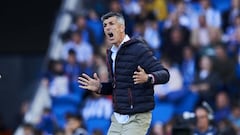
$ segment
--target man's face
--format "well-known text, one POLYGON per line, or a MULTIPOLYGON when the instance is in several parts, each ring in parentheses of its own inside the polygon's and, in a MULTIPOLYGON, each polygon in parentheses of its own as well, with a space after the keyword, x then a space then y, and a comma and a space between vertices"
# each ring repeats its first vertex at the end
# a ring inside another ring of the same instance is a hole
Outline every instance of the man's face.
POLYGON ((33 135, 33 130, 34 129, 28 127, 24 128, 24 135, 33 135))
POLYGON ((80 127, 81 123, 77 120, 73 118, 71 118, 69 119, 67 125, 68 123, 68 128, 73 131, 80 127))
POLYGON ((110 43, 118 46, 122 41, 124 37, 121 35, 124 35, 124 31, 125 33, 124 29, 125 29, 124 25, 118 22, 116 17, 109 17, 109 18, 104 20, 103 22, 104 32, 106 36, 110 43))
POLYGON ((205 9, 209 7, 210 3, 209 4, 209 0, 201 0, 200 3, 201 4, 204 9, 205 7, 205 9))
POLYGON ((197 109, 196 114, 197 121, 197 125, 199 128, 204 127, 208 127, 209 122, 208 117, 208 113, 203 109, 197 109))

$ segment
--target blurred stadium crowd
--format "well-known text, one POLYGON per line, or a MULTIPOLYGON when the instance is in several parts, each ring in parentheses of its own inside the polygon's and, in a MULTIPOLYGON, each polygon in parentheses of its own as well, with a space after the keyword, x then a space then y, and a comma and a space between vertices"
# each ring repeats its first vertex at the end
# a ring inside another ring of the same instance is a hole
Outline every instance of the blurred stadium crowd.
MULTIPOLYGON (((126 31, 130 37, 137 36, 143 36, 159 61, 168 68, 171 76, 170 80, 167 84, 154 86, 156 107, 153 111, 152 123, 148 134, 159 135, 169 135, 173 134, 173 129, 188 124, 186 127, 201 131, 203 124, 194 122, 190 122, 190 116, 182 117, 185 112, 195 112, 196 108, 201 105, 203 101, 207 102, 212 110, 207 109, 207 113, 213 115, 213 118, 207 117, 211 125, 207 126, 206 132, 216 131, 221 135, 229 135, 240 134, 240 66, 240 0, 128 0, 83 0, 83 9, 79 12, 71 13, 74 18, 74 22, 68 30, 60 35, 64 44, 61 49, 61 59, 48 60, 48 70, 43 74, 41 83, 48 88, 48 91, 51 98, 51 108, 45 108, 37 124, 24 123, 24 120, 22 126, 26 135, 38 134, 75 135, 83 135, 87 134, 96 135, 106 135, 110 122, 110 117, 113 111, 112 106, 111 96, 102 96, 89 92, 78 87, 77 78, 82 72, 92 75, 97 72, 102 82, 108 81, 108 72, 105 64, 106 48, 112 47, 105 38, 103 32, 102 24, 100 17, 105 13, 109 11, 119 12, 124 15, 126 23, 126 31)), ((198 117, 197 112, 192 117, 198 117)))

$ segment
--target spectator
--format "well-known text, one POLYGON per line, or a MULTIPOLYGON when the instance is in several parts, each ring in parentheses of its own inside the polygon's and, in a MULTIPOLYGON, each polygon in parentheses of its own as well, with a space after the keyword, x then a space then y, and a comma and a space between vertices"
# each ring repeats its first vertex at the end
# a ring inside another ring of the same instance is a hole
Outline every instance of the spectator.
POLYGON ((57 127, 56 119, 55 118, 52 113, 50 108, 44 108, 40 122, 37 124, 37 128, 41 131, 46 134, 53 134, 55 130, 57 127))
POLYGON ((191 29, 195 26, 193 25, 197 25, 193 22, 195 22, 195 16, 196 16, 194 11, 193 10, 189 10, 187 3, 184 1, 177 1, 176 4, 176 9, 174 11, 173 10, 169 16, 173 15, 171 14, 176 14, 178 17, 179 24, 181 24, 183 26, 188 27, 186 28, 191 29))
POLYGON ((218 28, 211 27, 209 32, 210 36, 210 46, 213 47, 217 46, 218 44, 222 42, 222 33, 220 29, 218 28))
POLYGON ((72 49, 76 52, 77 56, 77 61, 83 66, 91 66, 92 62, 93 51, 92 47, 88 42, 84 41, 82 36, 80 35, 78 31, 76 31, 71 34, 71 41, 68 42, 63 45, 62 50, 62 58, 63 60, 67 60, 69 50, 72 49))
POLYGON ((92 31, 93 31, 93 35, 95 40, 95 48, 96 50, 98 46, 102 44, 103 40, 103 36, 102 31, 103 33, 102 22, 101 23, 100 19, 98 15, 95 11, 96 10, 91 9, 88 14, 87 25, 88 28, 92 31))
POLYGON ((133 0, 123 0, 122 4, 123 10, 128 16, 134 16, 139 14, 141 9, 140 8, 140 7, 137 1, 133 0))
MULTIPOLYGON (((148 3, 146 0, 139 0, 138 2, 140 6, 141 10, 140 14, 139 14, 135 17, 134 22, 137 26, 137 27, 142 28, 140 27, 144 28, 142 26, 145 22, 147 20, 157 20, 156 13, 155 15, 153 11, 148 9, 147 7, 148 3)), ((140 34, 140 35, 144 33, 145 32, 141 33, 141 30, 139 34, 140 34)))
POLYGON ((193 30, 192 36, 191 39, 192 45, 198 50, 198 54, 201 55, 214 55, 214 51, 213 47, 221 43, 221 32, 219 28, 211 27, 206 25, 205 19, 204 16, 199 16, 199 20, 200 24, 201 24, 199 28, 193 30))
POLYGON ((99 129, 105 134, 107 134, 108 129, 110 125, 110 121, 111 115, 113 111, 112 104, 111 100, 105 97, 99 95, 95 93, 91 93, 91 96, 87 97, 84 103, 82 110, 81 110, 84 121, 86 123, 87 129, 90 132, 88 133, 93 133, 94 129, 99 129), (97 110, 95 109, 98 108, 97 110))
POLYGON ((183 77, 184 85, 188 87, 193 81, 196 73, 196 66, 197 68, 196 63, 197 65, 196 61, 196 57, 193 49, 191 46, 186 46, 183 51, 183 60, 181 64, 181 72, 183 77))
POLYGON ((240 133, 240 105, 236 103, 232 106, 231 113, 229 119, 233 125, 238 134, 240 133))
POLYGON ((161 45, 161 38, 158 31, 158 24, 156 20, 154 19, 150 20, 147 20, 145 24, 144 38, 148 44, 149 46, 153 51, 156 58, 158 59, 160 58, 160 54, 159 50, 161 45))
POLYGON ((156 123, 151 129, 151 131, 150 135, 165 135, 164 132, 164 125, 163 124, 159 122, 160 123, 156 123))
POLYGON ((216 28, 221 28, 222 23, 221 16, 220 12, 217 10, 213 9, 213 7, 211 5, 211 1, 209 0, 200 0, 200 4, 202 9, 201 13, 205 15, 206 18, 206 22, 208 26, 216 28))
POLYGON ((92 30, 87 26, 87 21, 85 15, 80 14, 82 15, 77 15, 76 20, 70 29, 71 32, 78 31, 81 37, 82 37, 82 41, 89 43, 92 45, 95 45, 96 42, 93 34, 94 31, 90 31, 92 30))
POLYGON ((210 28, 207 24, 206 19, 204 15, 200 15, 198 19, 199 23, 199 27, 195 29, 192 30, 191 39, 191 44, 197 49, 202 48, 200 47, 206 46, 210 44, 210 35, 209 30, 210 32, 210 28))
POLYGON ((193 133, 195 135, 206 135, 210 134, 213 135, 217 135, 217 131, 215 127, 212 127, 214 126, 210 124, 210 122, 209 118, 210 112, 204 107, 197 107, 195 111, 196 119, 197 123, 196 121, 196 126, 193 133))
POLYGON ((169 34, 170 38, 169 36, 169 41, 165 41, 162 47, 162 49, 163 55, 169 57, 173 64, 173 65, 180 66, 181 63, 183 59, 182 52, 183 52, 183 48, 188 45, 188 42, 184 39, 183 35, 184 35, 183 31, 179 28, 175 28, 171 30, 169 34), (175 55, 172 55, 173 54, 175 55))
POLYGON ((78 88, 79 89, 71 89, 68 76, 65 74, 63 65, 62 61, 58 60, 52 62, 50 68, 51 66, 51 69, 47 75, 47 82, 49 83, 46 83, 48 87, 51 99, 52 112, 54 116, 55 117, 56 117, 57 126, 58 126, 61 128, 63 128, 65 121, 64 117, 67 112, 76 112, 80 101, 81 101, 81 94, 82 90, 78 88))
POLYGON ((233 126, 233 125, 229 120, 225 118, 225 119, 222 120, 218 122, 217 127, 218 125, 218 135, 237 135, 237 133, 233 126))
POLYGON ((236 78, 235 75, 235 69, 234 71, 235 65, 235 60, 229 58, 226 52, 225 46, 219 45, 214 48, 216 53, 214 61, 214 65, 213 70, 218 74, 221 79, 223 84, 227 90, 228 90, 229 94, 234 95, 233 91, 234 85, 233 83, 236 78))
POLYGON ((166 97, 167 95, 175 92, 181 91, 183 87, 183 79, 180 72, 178 68, 174 67, 170 60, 167 58, 163 58, 162 57, 161 62, 165 68, 166 67, 168 69, 170 76, 169 82, 167 84, 159 85, 155 85, 154 88, 155 95, 161 99, 167 98, 166 97))
POLYGON ((227 26, 225 34, 226 38, 225 40, 227 40, 224 42, 234 42, 236 40, 235 33, 238 31, 236 31, 240 26, 240 14, 236 16, 231 24, 227 26))
POLYGON ((23 135, 34 135, 35 129, 34 125, 30 123, 23 123, 22 127, 23 129, 23 135))
POLYGON ((221 92, 217 94, 215 99, 216 101, 215 100, 216 105, 215 105, 216 107, 214 115, 214 119, 216 123, 220 122, 220 121, 224 120, 224 119, 229 117, 231 109, 230 111, 230 103, 229 98, 227 94, 228 93, 221 91, 223 92, 221 92))
POLYGON ((146 7, 148 12, 150 12, 154 13, 154 14, 156 17, 158 21, 160 21, 164 20, 167 16, 168 14, 166 2, 165 0, 146 0, 146 7))
POLYGON ((144 23, 146 22, 136 22, 133 29, 133 37, 141 36, 144 37, 145 27, 144 23))
POLYGON ((136 14, 135 23, 141 22, 145 22, 143 21, 147 20, 148 17, 150 13, 149 12, 147 9, 147 4, 145 0, 139 0, 138 3, 140 7, 140 9, 141 9, 139 14, 137 16, 136 14))
POLYGON ((80 101, 81 101, 83 96, 85 92, 86 91, 81 90, 80 91, 78 85, 77 80, 78 76, 83 72, 86 72, 91 73, 92 69, 91 67, 86 67, 82 65, 80 65, 77 61, 77 56, 76 52, 72 49, 70 49, 68 53, 68 57, 66 61, 64 61, 64 72, 67 76, 69 81, 69 88, 71 92, 75 92, 78 91, 80 97, 80 101))
POLYGON ((234 22, 234 21, 236 17, 240 14, 240 4, 239 0, 231 0, 231 7, 227 10, 222 13, 222 17, 223 23, 222 28, 225 33, 227 31, 227 27, 235 23, 234 22))
POLYGON ((199 102, 206 101, 213 107, 214 99, 214 95, 216 94, 220 84, 220 82, 217 75, 212 68, 213 64, 211 58, 208 56, 202 56, 200 59, 199 66, 200 68, 196 75, 194 80, 190 88, 193 92, 195 92, 199 94, 200 98, 199 102))
POLYGON ((79 63, 77 61, 77 55, 74 49, 70 49, 68 52, 68 55, 66 61, 64 61, 64 71, 68 77, 70 82, 72 83, 76 82, 76 80, 78 76, 79 75, 80 75, 83 69, 81 69, 81 67, 79 63))
POLYGON ((240 44, 240 27, 237 27, 234 33, 233 34, 233 39, 231 40, 230 41, 227 47, 228 51, 228 53, 232 58, 236 58, 239 52, 238 53, 240 46, 239 48, 240 44))
POLYGON ((49 80, 49 91, 50 95, 55 97, 56 95, 56 97, 68 94, 69 92, 69 87, 68 89, 69 83, 69 81, 65 73, 64 72, 63 65, 62 61, 54 61, 53 65, 52 78, 48 78, 49 80))
POLYGON ((181 24, 179 20, 179 15, 175 12, 174 12, 170 14, 168 18, 164 23, 164 28, 162 34, 163 38, 164 36, 164 41, 167 43, 171 41, 170 37, 171 32, 175 29, 179 29, 181 31, 183 38, 186 43, 188 43, 190 39, 191 32, 189 28, 181 24))
POLYGON ((66 114, 66 119, 67 121, 65 127, 65 135, 88 135, 88 133, 87 132, 83 126, 83 118, 79 115, 75 114, 71 114, 71 113, 67 115, 66 114))

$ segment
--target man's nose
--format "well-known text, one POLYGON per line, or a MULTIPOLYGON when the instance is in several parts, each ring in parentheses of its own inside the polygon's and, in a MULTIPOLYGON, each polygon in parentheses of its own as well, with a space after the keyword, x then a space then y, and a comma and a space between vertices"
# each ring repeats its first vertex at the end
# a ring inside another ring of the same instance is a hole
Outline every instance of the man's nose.
POLYGON ((108 31, 111 30, 111 27, 107 26, 104 28, 108 31))

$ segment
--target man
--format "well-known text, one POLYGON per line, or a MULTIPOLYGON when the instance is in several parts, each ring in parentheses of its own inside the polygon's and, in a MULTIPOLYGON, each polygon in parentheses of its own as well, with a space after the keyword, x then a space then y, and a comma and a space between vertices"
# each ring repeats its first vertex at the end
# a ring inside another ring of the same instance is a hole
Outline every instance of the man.
POLYGON ((168 82, 169 78, 169 74, 167 70, 154 58, 152 53, 143 40, 138 39, 134 38, 130 39, 128 35, 125 32, 125 25, 123 16, 121 14, 113 12, 109 12, 101 18, 103 22, 104 32, 107 38, 112 45, 111 49, 107 50, 107 63, 110 76, 108 83, 102 83, 95 72, 93 78, 89 77, 88 75, 84 74, 79 78, 80 87, 86 89, 96 92, 100 94, 107 95, 112 94, 113 98, 114 113, 111 118, 112 122, 107 135, 120 135, 118 134, 127 135, 145 135, 148 129, 151 122, 151 111, 154 107, 154 97, 153 84, 163 84, 168 82))
POLYGON ((216 129, 212 126, 211 127, 209 116, 209 112, 206 107, 200 107, 202 106, 198 107, 195 111, 196 119, 197 123, 196 124, 196 128, 194 130, 194 135, 217 135, 217 133, 216 129))
POLYGON ((65 128, 65 135, 86 135, 88 134, 86 130, 83 127, 83 118, 77 114, 67 114, 67 117, 66 115, 67 122, 65 128))

